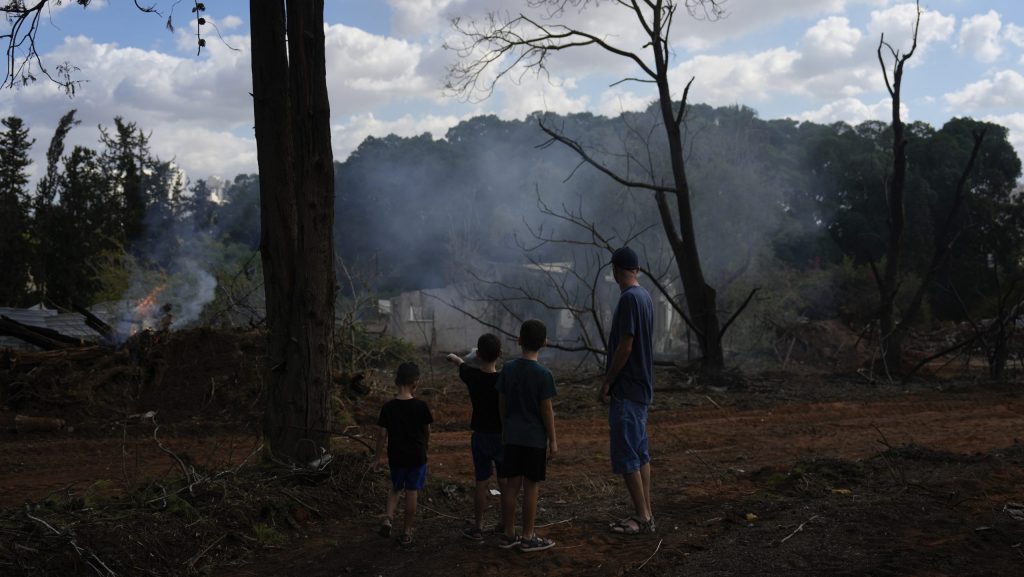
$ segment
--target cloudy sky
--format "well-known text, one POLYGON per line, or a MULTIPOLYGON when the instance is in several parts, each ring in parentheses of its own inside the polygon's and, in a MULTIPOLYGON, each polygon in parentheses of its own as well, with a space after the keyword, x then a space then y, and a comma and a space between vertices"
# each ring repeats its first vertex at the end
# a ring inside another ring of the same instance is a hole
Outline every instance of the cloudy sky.
MULTIPOLYGON (((162 159, 175 159, 193 179, 257 171, 250 93, 248 1, 207 0, 208 16, 219 32, 206 26, 207 49, 196 55, 195 22, 188 1, 177 4, 173 13, 176 31, 163 27, 173 1, 156 1, 164 16, 139 13, 128 0, 95 0, 87 11, 67 0, 47 14, 39 29, 38 47, 51 67, 69 60, 85 81, 72 100, 46 82, 0 93, 0 113, 25 118, 36 140, 36 171, 57 119, 69 108, 77 108, 83 124, 72 133, 71 144, 96 145, 98 125, 110 125, 117 114, 152 132, 152 148, 162 159)), ((442 46, 452 39, 451 18, 477 19, 492 11, 515 12, 525 8, 526 0, 327 0, 327 61, 335 158, 342 161, 367 136, 432 134, 436 139, 461 120, 483 113, 518 119, 536 110, 612 115, 645 107, 655 96, 646 84, 610 84, 637 73, 626 61, 587 48, 552 60, 550 78, 524 77, 500 84, 491 98, 469 102, 444 93, 445 72, 456 55, 442 46)), ((895 0, 726 0, 727 17, 714 23, 681 16, 675 26, 673 77, 679 90, 692 75, 691 101, 719 105, 742 104, 755 108, 762 118, 791 118, 821 122, 886 119, 890 107, 875 52, 881 33, 897 48, 907 50, 914 17, 914 4, 895 0)), ((938 127, 953 116, 973 116, 1007 125, 1017 151, 1024 151, 1024 3, 1019 0, 924 0, 918 51, 908 65, 904 83, 905 120, 921 120, 938 127)), ((636 24, 612 1, 584 11, 569 10, 561 19, 596 32, 626 48, 637 50, 643 45, 636 24)))

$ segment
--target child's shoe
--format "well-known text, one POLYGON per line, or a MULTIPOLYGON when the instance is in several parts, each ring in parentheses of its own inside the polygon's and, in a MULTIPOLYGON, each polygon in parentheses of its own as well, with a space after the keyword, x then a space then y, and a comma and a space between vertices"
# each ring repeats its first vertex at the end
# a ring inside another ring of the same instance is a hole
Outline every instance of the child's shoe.
POLYGON ((535 535, 531 538, 527 539, 525 538, 521 540, 520 546, 520 550, 526 552, 534 552, 549 549, 555 546, 555 542, 551 539, 538 537, 535 535))

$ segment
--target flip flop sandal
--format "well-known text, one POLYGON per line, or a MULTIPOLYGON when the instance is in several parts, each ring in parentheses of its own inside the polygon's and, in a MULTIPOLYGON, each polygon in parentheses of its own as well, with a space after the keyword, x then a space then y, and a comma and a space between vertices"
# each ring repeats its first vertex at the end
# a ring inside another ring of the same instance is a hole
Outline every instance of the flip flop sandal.
POLYGON ((612 533, 627 535, 636 535, 641 534, 646 524, 635 517, 631 516, 619 521, 612 523, 609 527, 612 533))

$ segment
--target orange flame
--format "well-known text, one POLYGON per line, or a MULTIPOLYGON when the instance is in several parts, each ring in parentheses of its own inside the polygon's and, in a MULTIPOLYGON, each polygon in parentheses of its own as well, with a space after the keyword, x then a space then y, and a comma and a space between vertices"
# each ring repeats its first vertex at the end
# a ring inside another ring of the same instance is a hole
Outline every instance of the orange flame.
POLYGON ((166 285, 160 285, 155 288, 145 297, 138 302, 134 309, 134 314, 137 319, 145 319, 153 316, 157 298, 164 289, 166 285))

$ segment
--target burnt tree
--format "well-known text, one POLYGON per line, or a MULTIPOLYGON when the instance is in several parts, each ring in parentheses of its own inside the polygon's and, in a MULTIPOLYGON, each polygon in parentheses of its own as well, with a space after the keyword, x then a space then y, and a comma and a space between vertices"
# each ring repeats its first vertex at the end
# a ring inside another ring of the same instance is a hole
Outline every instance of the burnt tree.
MULTIPOLYGON (((673 21, 680 7, 695 18, 715 20, 724 14, 724 0, 622 0, 616 3, 643 32, 646 42, 639 52, 626 49, 595 33, 521 15, 504 20, 493 15, 484 23, 465 23, 457 19, 452 24, 465 40, 464 44, 448 47, 457 51, 463 59, 449 70, 448 89, 466 97, 481 92, 489 95, 498 80, 520 67, 544 75, 549 56, 559 51, 593 47, 627 60, 638 69, 639 77, 622 79, 654 85, 662 124, 667 140, 672 182, 662 184, 656 179, 638 180, 601 161, 580 143, 541 121, 541 127, 553 140, 572 148, 587 163, 624 186, 653 193, 662 225, 682 281, 686 303, 703 356, 702 370, 713 375, 724 367, 723 330, 718 316, 716 291, 706 280, 697 244, 684 150, 683 124, 687 108, 688 83, 678 102, 674 101, 669 75, 673 53, 670 42, 673 21)), ((528 0, 527 5, 536 8, 547 6, 553 10, 551 16, 558 16, 568 7, 585 7, 591 0, 528 0)))
POLYGON ((897 331, 895 304, 900 287, 903 240, 906 225, 905 190, 907 156, 906 152, 907 142, 901 114, 901 95, 904 66, 916 51, 921 12, 919 5, 913 31, 913 42, 910 50, 903 55, 886 42, 882 33, 876 52, 888 93, 891 98, 892 122, 892 145, 893 165, 886 182, 886 198, 889 230, 884 271, 880 276, 873 266, 880 296, 879 313, 879 322, 882 357, 886 367, 898 370, 901 362, 902 340, 902 331, 897 331), (892 77, 891 82, 883 55, 883 48, 888 49, 893 59, 892 77))

